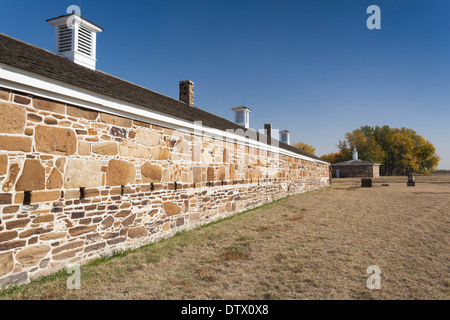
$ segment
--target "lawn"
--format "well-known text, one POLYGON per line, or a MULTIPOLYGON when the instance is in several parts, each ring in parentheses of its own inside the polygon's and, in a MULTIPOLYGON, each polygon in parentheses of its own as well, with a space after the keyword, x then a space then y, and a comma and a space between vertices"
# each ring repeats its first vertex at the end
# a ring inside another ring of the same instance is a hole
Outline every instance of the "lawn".
POLYGON ((69 275, 63 271, 27 285, 1 292, 0 299, 450 299, 449 263, 450 205, 450 175, 441 174, 428 177, 417 177, 416 187, 406 187, 406 177, 385 177, 374 179, 374 188, 360 188, 360 179, 338 179, 328 188, 290 197, 262 207, 136 250, 118 254, 114 258, 95 261, 81 269, 81 290, 69 290, 65 284, 69 275), (366 283, 368 277, 367 268, 373 265, 379 266, 381 273, 380 290, 368 290, 366 283))

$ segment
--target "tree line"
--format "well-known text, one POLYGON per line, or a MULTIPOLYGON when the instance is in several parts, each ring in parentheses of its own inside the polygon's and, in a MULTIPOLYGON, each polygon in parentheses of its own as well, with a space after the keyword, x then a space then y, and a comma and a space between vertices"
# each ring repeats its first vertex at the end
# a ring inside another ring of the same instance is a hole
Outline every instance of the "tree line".
MULTIPOLYGON (((406 175, 414 173, 428 174, 436 170, 440 159, 433 144, 420 135, 412 129, 406 128, 392 128, 386 125, 384 126, 364 126, 345 134, 345 139, 339 142, 338 146, 339 152, 324 155, 320 158, 330 163, 336 163, 351 160, 353 149, 356 148, 360 159, 380 164, 380 174, 385 175, 406 175)), ((316 148, 308 144, 300 142, 293 145, 314 155, 316 148)))
POLYGON ((360 159, 381 164, 380 169, 380 174, 385 175, 406 175, 416 173, 428 174, 436 170, 440 159, 433 144, 420 135, 412 129, 406 128, 392 128, 386 125, 384 126, 364 126, 345 134, 345 139, 339 142, 338 146, 339 152, 324 155, 320 158, 331 163, 343 162, 352 159, 352 150, 356 148, 360 159))

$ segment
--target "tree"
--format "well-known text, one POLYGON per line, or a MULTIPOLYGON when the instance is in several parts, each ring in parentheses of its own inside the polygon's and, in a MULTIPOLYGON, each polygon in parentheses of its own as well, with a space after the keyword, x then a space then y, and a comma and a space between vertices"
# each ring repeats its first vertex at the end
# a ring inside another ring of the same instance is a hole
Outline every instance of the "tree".
POLYGON ((414 173, 421 173, 428 174, 436 169, 441 158, 436 154, 436 148, 427 140, 413 130, 408 128, 391 128, 388 126, 378 127, 362 126, 362 127, 346 134, 344 140, 339 142, 338 147, 339 151, 336 153, 322 156, 323 160, 333 163, 350 160, 353 148, 358 149, 359 158, 368 161, 382 164, 380 170, 382 174, 389 175, 402 175, 414 173))
POLYGON ((368 133, 368 130, 357 129, 345 135, 349 148, 347 149, 341 149, 346 154, 351 155, 355 147, 358 151, 359 158, 364 160, 378 163, 383 164, 384 160, 385 154, 382 147, 378 144, 375 138, 372 134, 368 133), (366 131, 367 133, 363 132, 366 131))
POLYGON ((344 158, 341 152, 335 152, 337 153, 325 154, 320 158, 329 163, 335 163, 342 162, 350 159, 346 158, 344 158))
POLYGON ((293 146, 305 151, 314 155, 315 155, 316 148, 315 148, 311 145, 301 142, 297 142, 299 143, 295 143, 293 146))

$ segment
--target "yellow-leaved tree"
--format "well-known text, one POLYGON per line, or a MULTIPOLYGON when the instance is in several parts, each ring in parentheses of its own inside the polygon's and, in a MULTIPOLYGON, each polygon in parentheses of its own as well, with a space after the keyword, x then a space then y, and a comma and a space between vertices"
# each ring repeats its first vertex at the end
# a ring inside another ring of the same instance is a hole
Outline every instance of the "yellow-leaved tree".
POLYGON ((402 175, 414 173, 419 173, 428 174, 437 168, 440 158, 436 153, 435 147, 427 140, 413 130, 408 128, 391 128, 388 126, 378 127, 364 126, 346 134, 344 141, 339 141, 338 147, 339 151, 335 153, 324 155, 321 158, 328 162, 333 163, 350 160, 353 148, 358 149, 359 159, 379 163, 381 164, 380 173, 387 175, 402 175))
POLYGON ((312 147, 314 146, 301 142, 300 142, 293 144, 293 146, 305 151, 314 155, 315 155, 316 148, 312 147))

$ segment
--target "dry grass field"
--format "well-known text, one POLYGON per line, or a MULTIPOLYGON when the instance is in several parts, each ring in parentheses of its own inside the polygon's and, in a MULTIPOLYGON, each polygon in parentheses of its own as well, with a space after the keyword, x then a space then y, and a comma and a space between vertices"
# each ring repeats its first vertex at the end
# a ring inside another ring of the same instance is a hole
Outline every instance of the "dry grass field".
POLYGON ((450 299, 449 261, 450 207, 450 175, 443 174, 416 178, 416 187, 406 187, 406 177, 385 177, 374 179, 374 188, 360 188, 360 179, 346 179, 334 180, 332 186, 321 190, 290 197, 206 227, 184 233, 155 244, 83 267, 81 271, 81 290, 69 290, 66 286, 67 274, 61 272, 46 279, 0 293, 0 299, 450 299), (365 272, 370 265, 378 265, 381 271, 381 290, 369 290, 365 284, 369 275, 365 272))

